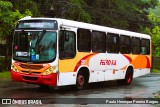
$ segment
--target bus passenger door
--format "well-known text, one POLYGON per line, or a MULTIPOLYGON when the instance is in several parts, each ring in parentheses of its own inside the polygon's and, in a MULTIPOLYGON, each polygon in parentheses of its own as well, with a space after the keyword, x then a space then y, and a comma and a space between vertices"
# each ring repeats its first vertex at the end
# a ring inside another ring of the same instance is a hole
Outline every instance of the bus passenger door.
POLYGON ((74 28, 72 28, 68 30, 61 30, 59 35, 60 35, 59 38, 59 76, 58 83, 59 87, 61 85, 68 85, 75 84, 76 82, 76 78, 74 70, 74 68, 76 64, 76 36, 74 28))

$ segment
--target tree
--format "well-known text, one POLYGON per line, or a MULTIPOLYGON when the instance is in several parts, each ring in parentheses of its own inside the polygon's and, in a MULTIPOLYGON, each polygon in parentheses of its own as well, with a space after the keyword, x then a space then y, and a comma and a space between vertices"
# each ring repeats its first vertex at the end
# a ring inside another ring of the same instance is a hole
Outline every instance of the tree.
POLYGON ((32 1, 36 2, 39 8, 41 15, 41 16, 46 17, 52 17, 52 18, 56 17, 69 19, 78 21, 89 22, 89 23, 91 22, 91 18, 89 13, 84 9, 84 6, 88 5, 83 1, 85 0, 44 0, 46 1, 42 0, 34 0, 32 1))
POLYGON ((141 28, 145 28, 146 26, 150 26, 150 21, 149 21, 147 16, 148 14, 147 10, 148 8, 152 8, 157 5, 158 1, 156 0, 95 0, 93 1, 89 0, 85 0, 87 3, 87 9, 89 13, 92 17, 93 23, 101 25, 109 26, 111 27, 123 29, 139 32, 141 32, 141 28))
POLYGON ((17 11, 15 10, 17 10, 21 13, 25 13, 25 11, 29 10, 32 14, 32 16, 37 17, 41 16, 39 9, 39 7, 38 3, 32 0, 7 0, 5 1, 10 1, 13 5, 13 10, 17 11))
POLYGON ((134 31, 137 32, 142 32, 143 28, 148 27, 152 24, 148 19, 147 15, 148 17, 149 11, 148 13, 148 8, 153 8, 157 5, 158 1, 159 0, 15 0, 8 0, 13 3, 14 7, 14 9, 18 9, 22 14, 26 9, 26 8, 30 10, 33 14, 33 16, 52 17, 56 17, 63 18, 80 21, 96 24, 106 26, 117 28, 134 31))
POLYGON ((154 26, 150 27, 147 27, 145 31, 146 31, 146 33, 150 34, 152 38, 152 42, 153 52, 153 56, 158 57, 160 57, 160 23, 159 25, 160 21, 160 14, 158 13, 160 6, 160 2, 159 5, 154 9, 150 9, 150 14, 148 15, 149 19, 152 23, 154 26))
POLYGON ((15 27, 16 21, 23 17, 27 15, 32 15, 30 11, 28 10, 26 10, 24 14, 21 14, 18 10, 14 11, 12 11, 13 6, 10 2, 4 1, 0 1, 0 22, 1 24, 0 29, 1 33, 0 31, 0 37, 1 39, 4 38, 11 33, 13 28, 15 27))
POLYGON ((91 22, 91 18, 90 14, 86 11, 85 12, 84 6, 88 5, 83 1, 85 0, 69 0, 69 3, 67 9, 65 18, 66 17, 68 19, 72 19, 73 20, 86 22, 90 23, 91 22))

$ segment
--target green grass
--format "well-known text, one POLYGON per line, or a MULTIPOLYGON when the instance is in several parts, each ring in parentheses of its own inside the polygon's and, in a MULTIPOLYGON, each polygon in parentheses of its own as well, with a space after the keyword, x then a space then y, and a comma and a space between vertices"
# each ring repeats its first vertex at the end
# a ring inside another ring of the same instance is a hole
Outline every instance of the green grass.
POLYGON ((154 97, 159 99, 160 97, 160 91, 156 93, 155 93, 154 97))
POLYGON ((0 79, 2 79, 11 78, 10 72, 8 71, 1 71, 0 74, 0 79))
POLYGON ((154 73, 160 73, 160 70, 154 69, 151 71, 154 73))
POLYGON ((5 57, 0 56, 0 79, 11 78, 10 71, 6 70, 5 59, 5 57))

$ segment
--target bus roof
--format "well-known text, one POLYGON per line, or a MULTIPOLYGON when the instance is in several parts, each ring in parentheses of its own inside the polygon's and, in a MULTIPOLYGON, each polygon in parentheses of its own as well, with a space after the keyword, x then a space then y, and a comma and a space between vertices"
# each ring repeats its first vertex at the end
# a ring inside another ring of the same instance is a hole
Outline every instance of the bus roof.
POLYGON ((28 17, 25 17, 19 20, 19 21, 28 20, 57 20, 57 22, 58 22, 60 26, 72 27, 76 28, 80 28, 93 30, 100 31, 108 33, 113 33, 122 35, 138 37, 142 38, 151 39, 150 35, 139 33, 134 32, 125 30, 118 29, 109 27, 102 26, 98 25, 92 24, 81 22, 70 20, 58 18, 39 18, 41 17, 37 18, 31 18, 30 16, 26 16, 28 17))

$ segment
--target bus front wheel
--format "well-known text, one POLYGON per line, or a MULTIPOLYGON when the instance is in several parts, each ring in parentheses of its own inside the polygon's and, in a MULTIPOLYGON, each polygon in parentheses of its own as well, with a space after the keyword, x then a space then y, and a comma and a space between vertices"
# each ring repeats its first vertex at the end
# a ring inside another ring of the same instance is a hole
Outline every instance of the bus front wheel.
POLYGON ((75 88, 76 90, 80 90, 84 89, 85 85, 86 87, 87 81, 83 72, 79 72, 77 75, 76 84, 75 88))

